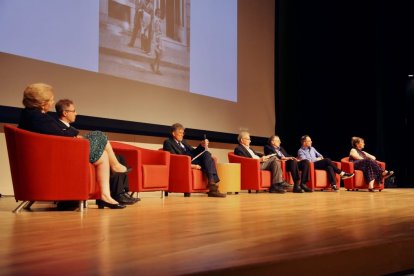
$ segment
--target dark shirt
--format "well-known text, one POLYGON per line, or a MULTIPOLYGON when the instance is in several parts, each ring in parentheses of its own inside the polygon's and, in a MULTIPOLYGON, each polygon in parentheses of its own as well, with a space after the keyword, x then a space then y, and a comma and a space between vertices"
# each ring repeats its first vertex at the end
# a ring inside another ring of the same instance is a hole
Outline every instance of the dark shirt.
POLYGON ((66 124, 59 120, 57 120, 57 121, 59 125, 62 129, 65 132, 70 136, 74 137, 78 135, 79 134, 79 130, 78 130, 72 126, 69 125, 69 128, 66 124))
POLYGON ((291 157, 293 156, 289 155, 283 147, 276 148, 273 146, 269 145, 265 145, 264 147, 264 151, 265 155, 276 154, 276 155, 280 160, 283 157, 291 157))

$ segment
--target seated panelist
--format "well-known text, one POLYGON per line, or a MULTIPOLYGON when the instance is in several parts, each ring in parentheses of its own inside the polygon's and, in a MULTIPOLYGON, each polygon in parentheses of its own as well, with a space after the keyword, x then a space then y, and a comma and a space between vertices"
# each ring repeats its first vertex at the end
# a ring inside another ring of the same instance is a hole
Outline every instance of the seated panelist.
POLYGON ((163 150, 167 151, 173 154, 184 155, 190 156, 192 159, 192 168, 198 169, 202 169, 207 176, 208 180, 208 190, 209 188, 208 197, 226 197, 226 194, 220 193, 218 189, 218 184, 217 184, 220 180, 218 176, 216 166, 211 154, 207 149, 209 143, 207 139, 204 139, 197 148, 194 148, 187 143, 184 139, 184 133, 185 129, 182 124, 176 123, 171 126, 171 137, 165 140, 163 144, 163 150))
MULTIPOLYGON (((23 98, 23 104, 25 107, 22 111, 19 123, 19 128, 43 134, 80 138, 82 137, 66 131, 61 127, 57 120, 47 113, 54 104, 54 95, 52 86, 42 83, 35 83, 25 87, 23 98)), ((101 199, 97 200, 99 208, 108 207, 112 209, 120 209, 125 208, 125 205, 119 204, 116 200, 111 197, 109 177, 110 177, 110 170, 117 173, 127 173, 127 168, 118 162, 113 152, 112 148, 107 139, 106 135, 100 132, 92 132, 85 137, 90 143, 90 153, 89 162, 93 164, 96 168, 97 181, 100 187, 101 193, 101 199)))
POLYGON ((307 160, 314 163, 314 169, 325 170, 328 174, 329 180, 331 184, 332 190, 336 191, 339 189, 337 185, 336 180, 335 174, 339 174, 342 179, 346 179, 354 176, 354 174, 347 173, 337 168, 332 161, 328 158, 324 158, 324 156, 317 151, 312 145, 312 141, 309 135, 303 135, 301 138, 301 142, 302 146, 298 151, 298 158, 301 160, 307 160))
POLYGON ((284 148, 280 146, 281 142, 279 136, 273 135, 268 139, 268 144, 264 146, 264 151, 265 155, 275 154, 281 160, 286 160, 286 170, 290 172, 294 181, 294 185, 293 192, 298 193, 302 193, 303 191, 308 192, 313 192, 306 184, 307 181, 309 181, 309 170, 310 162, 307 160, 298 160, 294 157, 288 154, 284 148), (299 171, 302 171, 301 175, 299 171))
POLYGON ((281 166, 281 162, 279 158, 275 155, 264 155, 255 151, 249 147, 251 141, 249 132, 245 131, 241 131, 238 136, 239 145, 235 148, 234 153, 236 155, 242 156, 244 157, 258 159, 261 164, 261 170, 266 170, 270 171, 272 175, 271 178, 272 183, 269 192, 274 193, 285 193, 285 188, 291 186, 283 180, 283 172, 281 166))

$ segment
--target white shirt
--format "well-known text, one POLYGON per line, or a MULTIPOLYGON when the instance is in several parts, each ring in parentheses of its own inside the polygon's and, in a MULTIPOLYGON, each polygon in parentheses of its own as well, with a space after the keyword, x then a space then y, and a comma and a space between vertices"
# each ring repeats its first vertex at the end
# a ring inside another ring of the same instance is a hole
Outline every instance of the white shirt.
POLYGON ((260 159, 260 157, 256 155, 253 151, 253 150, 250 149, 250 147, 243 145, 250 154, 252 157, 252 158, 256 159, 260 159))

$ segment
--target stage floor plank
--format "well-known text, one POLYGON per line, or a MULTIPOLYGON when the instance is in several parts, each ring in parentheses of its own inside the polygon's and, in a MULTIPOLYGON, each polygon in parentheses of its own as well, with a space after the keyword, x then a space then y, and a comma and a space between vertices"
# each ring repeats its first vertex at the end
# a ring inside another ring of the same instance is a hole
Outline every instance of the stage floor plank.
POLYGON ((300 275, 380 275, 414 269, 414 189, 387 189, 381 192, 370 193, 362 191, 319 192, 300 194, 241 193, 237 195, 228 195, 226 199, 208 197, 200 193, 185 199, 181 194, 172 194, 164 199, 159 198, 160 192, 142 194, 142 201, 123 210, 98 209, 93 201, 89 201, 89 206, 84 213, 69 211, 56 211, 51 203, 36 203, 31 211, 23 211, 17 215, 11 212, 17 205, 12 197, 0 198, 0 275, 53 275, 57 274, 120 275, 130 274, 149 275, 177 275, 197 273, 250 275, 257 274, 300 275))

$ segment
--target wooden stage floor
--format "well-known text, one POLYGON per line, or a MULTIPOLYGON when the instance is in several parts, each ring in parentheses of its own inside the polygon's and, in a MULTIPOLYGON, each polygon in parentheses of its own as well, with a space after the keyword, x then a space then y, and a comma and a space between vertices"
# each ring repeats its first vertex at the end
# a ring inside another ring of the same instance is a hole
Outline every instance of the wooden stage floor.
POLYGON ((0 275, 180 275, 184 274, 259 275, 382 275, 414 269, 414 189, 387 189, 381 192, 315 192, 311 194, 295 194, 241 193, 237 195, 230 195, 225 199, 207 197, 204 193, 185 198, 180 194, 172 194, 164 199, 159 198, 160 192, 142 194, 142 201, 123 210, 98 209, 93 201, 89 201, 89 206, 84 213, 73 211, 55 211, 50 203, 37 203, 32 206, 35 211, 23 211, 17 215, 11 212, 17 205, 12 197, 0 198, 0 275))

